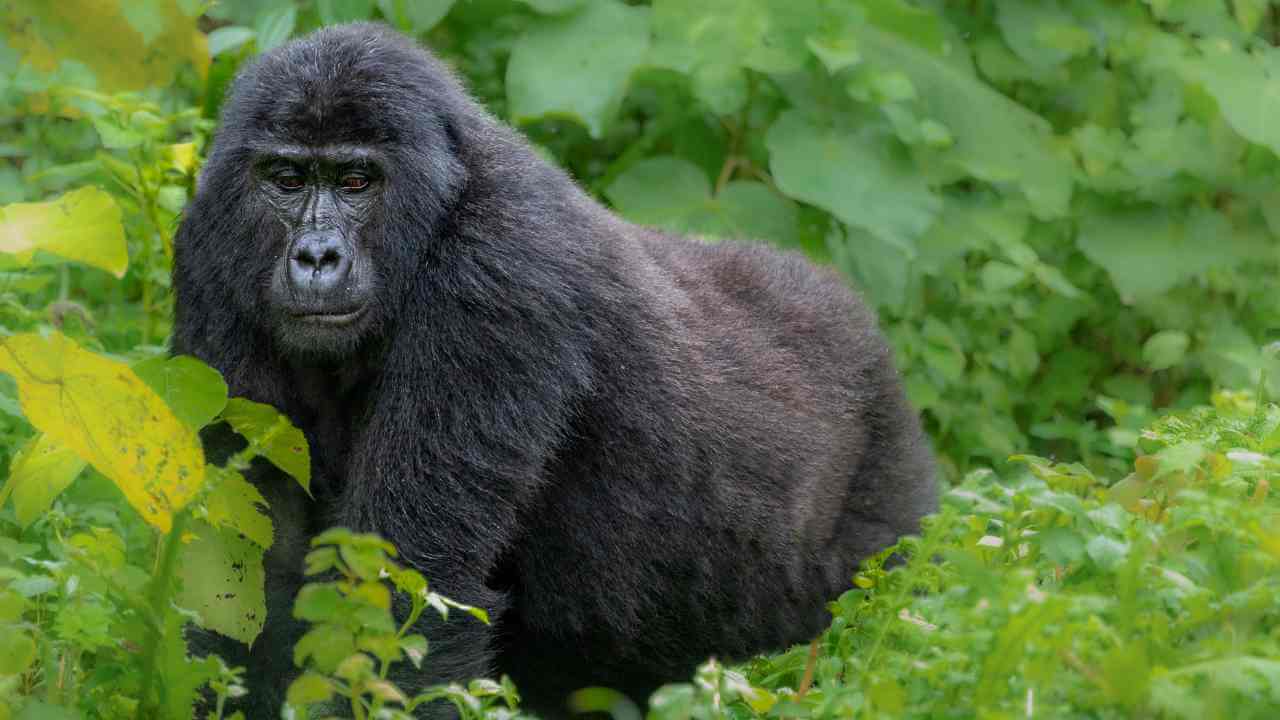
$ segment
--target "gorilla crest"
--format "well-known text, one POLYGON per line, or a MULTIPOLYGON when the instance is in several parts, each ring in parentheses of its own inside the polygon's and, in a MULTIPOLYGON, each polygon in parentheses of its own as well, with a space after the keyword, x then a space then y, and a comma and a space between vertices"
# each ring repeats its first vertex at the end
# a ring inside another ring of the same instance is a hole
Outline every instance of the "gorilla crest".
MULTIPOLYGON (((230 94, 198 188, 176 236, 174 352, 194 355, 223 372, 233 394, 277 406, 304 430, 312 448, 314 499, 262 462, 249 475, 270 502, 278 539, 267 555, 267 627, 251 651, 221 637, 200 641, 249 669, 251 717, 275 716, 294 669, 289 650, 301 631, 290 612, 310 536, 334 524, 382 534, 443 593, 490 611, 493 627, 466 617, 423 618, 433 648, 422 673, 405 666, 394 679, 410 690, 443 681, 508 672, 532 709, 560 713, 565 693, 586 685, 614 686, 641 700, 660 683, 686 678, 705 657, 739 658, 810 639, 829 622, 824 603, 846 589, 859 561, 910 533, 937 504, 932 458, 872 316, 837 277, 797 256, 750 243, 709 244, 629 223, 609 212, 471 99, 446 66, 409 40, 379 25, 331 27, 273 50, 242 71, 230 94)), ((205 437, 215 458, 237 449, 229 431, 215 429, 205 437)))

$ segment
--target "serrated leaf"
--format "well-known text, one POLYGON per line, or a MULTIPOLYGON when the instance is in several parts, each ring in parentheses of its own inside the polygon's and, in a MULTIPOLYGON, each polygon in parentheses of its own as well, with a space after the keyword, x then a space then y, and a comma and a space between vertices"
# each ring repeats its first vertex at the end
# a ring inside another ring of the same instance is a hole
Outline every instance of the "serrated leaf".
POLYGON ((262 548, 230 529, 219 529, 198 520, 189 526, 195 538, 182 548, 178 574, 182 581, 182 588, 176 599, 180 606, 196 611, 200 615, 201 626, 250 645, 263 629, 266 618, 262 548))
POLYGON ((134 372, 163 399, 177 417, 194 430, 200 430, 223 410, 227 401, 227 387, 219 372, 191 356, 165 357, 158 356, 140 362, 133 366, 134 372))
POLYGON ((844 222, 867 230, 885 239, 911 247, 914 239, 927 229, 941 208, 941 201, 928 187, 905 153, 898 152, 883 137, 864 132, 844 131, 816 126, 794 111, 786 111, 769 129, 766 139, 772 173, 779 188, 787 195, 827 210, 844 222))
POLYGON ((220 416, 236 431, 247 439, 253 452, 267 459, 278 468, 294 477, 308 492, 311 475, 309 449, 305 436, 288 418, 270 406, 240 398, 231 398, 220 416))
POLYGON ((194 431, 175 416, 165 403, 127 365, 86 351, 59 333, 44 337, 33 334, 16 335, 0 341, 0 370, 13 376, 18 385, 22 411, 33 425, 75 452, 116 484, 146 521, 165 533, 171 528, 172 514, 186 505, 203 486, 205 465, 202 448, 194 431))
POLYGON ((25 527, 45 513, 59 494, 69 486, 88 463, 74 451, 45 434, 39 434, 28 441, 15 455, 10 465, 9 478, 0 493, 0 508, 11 493, 14 499, 15 516, 20 526, 25 527))
POLYGON ((570 117, 582 123, 593 137, 600 138, 616 114, 626 92, 631 74, 639 65, 649 48, 649 8, 627 6, 615 0, 598 0, 569 15, 540 17, 517 41, 507 67, 507 93, 513 121, 521 123, 548 116, 570 117))
POLYGON ((272 546, 274 535, 271 518, 263 512, 266 502, 261 493, 238 472, 210 465, 207 470, 207 476, 211 482, 216 484, 206 501, 209 522, 218 528, 227 527, 240 533, 265 550, 272 546))
POLYGON ((37 250, 47 252, 63 258, 100 268, 122 278, 128 265, 128 255, 120 209, 112 196, 95 187, 85 187, 65 194, 53 201, 34 203, 16 203, 0 208, 0 252, 11 254, 22 265, 30 265, 37 250))

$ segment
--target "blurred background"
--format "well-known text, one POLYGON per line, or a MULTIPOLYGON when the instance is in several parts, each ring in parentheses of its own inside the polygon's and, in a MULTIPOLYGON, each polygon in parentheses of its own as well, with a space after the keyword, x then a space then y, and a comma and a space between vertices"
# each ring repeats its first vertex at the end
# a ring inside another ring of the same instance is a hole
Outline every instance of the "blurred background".
POLYGON ((1280 303, 1272 289, 1280 242, 1280 122, 1280 24, 1275 7, 1263 2, 986 2, 659 0, 651 5, 610 0, 229 0, 212 4, 195 0, 5 0, 0 12, 0 203, 43 200, 86 184, 104 189, 121 208, 131 262, 123 284, 75 267, 40 292, 7 286, 6 323, 22 325, 24 313, 71 312, 111 351, 164 342, 169 315, 168 244, 230 77, 251 56, 325 24, 379 18, 417 37, 447 59, 491 112, 517 126, 592 193, 632 220, 734 241, 760 241, 798 250, 839 270, 876 306, 897 352, 912 399, 923 412, 951 476, 1024 449, 1099 466, 1130 460, 1137 432, 1153 411, 1203 402, 1215 386, 1254 387, 1273 384, 1278 363, 1264 348, 1280 328, 1280 303))
MULTIPOLYGON (((492 113, 518 128, 593 195, 631 220, 727 242, 764 242, 803 253, 843 275, 877 310, 951 488, 921 536, 896 548, 906 562, 890 571, 873 558, 831 606, 834 624, 813 646, 754 661, 738 673, 713 662, 654 700, 655 717, 1262 717, 1280 714, 1280 434, 1280 292, 1280 9, 1260 0, 652 0, 0 0, 0 374, 0 610, 0 718, 189 717, 200 687, 234 698, 240 677, 214 658, 189 658, 181 632, 190 621, 248 641, 262 628, 262 552, 272 532, 235 467, 208 467, 208 485, 174 482, 162 489, 176 514, 148 506, 160 467, 114 467, 95 452, 120 437, 203 463, 195 431, 209 422, 245 417, 212 370, 164 357, 173 311, 169 275, 176 222, 192 193, 230 78, 256 55, 326 24, 373 19, 391 24, 440 53, 492 113), (195 542, 175 524, 188 515, 207 523, 195 542), (51 412, 65 405, 88 409, 83 417, 51 412), (143 407, 137 423, 119 409, 143 407)), ((448 690, 466 717, 510 717, 514 689, 493 682, 448 690)), ((306 440, 259 438, 236 424, 263 457, 295 459, 306 440)), ((324 679, 290 700, 301 708, 337 686, 324 679)), ((630 718, 607 693, 584 697, 588 706, 630 718)), ((269 412, 261 429, 288 426, 269 412)))

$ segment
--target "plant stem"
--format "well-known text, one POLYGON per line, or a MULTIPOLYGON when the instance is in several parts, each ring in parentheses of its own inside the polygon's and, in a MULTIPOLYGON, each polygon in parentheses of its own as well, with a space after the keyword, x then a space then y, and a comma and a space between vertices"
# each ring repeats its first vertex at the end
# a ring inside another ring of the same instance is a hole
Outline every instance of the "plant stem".
POLYGON ((150 596, 151 630, 144 652, 143 674, 136 716, 137 720, 144 720, 154 708, 150 696, 158 672, 157 663, 162 637, 166 629, 165 617, 182 535, 189 516, 186 511, 181 511, 174 516, 171 529, 164 541, 164 546, 158 571, 153 580, 150 596))

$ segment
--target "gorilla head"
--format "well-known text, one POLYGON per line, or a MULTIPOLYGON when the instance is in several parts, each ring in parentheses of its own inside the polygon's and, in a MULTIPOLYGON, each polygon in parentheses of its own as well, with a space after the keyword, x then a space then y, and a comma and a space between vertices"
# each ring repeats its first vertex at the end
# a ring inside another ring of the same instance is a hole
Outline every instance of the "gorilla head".
POLYGON ((201 180, 235 223, 225 229, 243 237, 225 247, 237 256, 224 267, 253 280, 228 279, 241 312, 257 319, 286 353, 313 359, 341 360, 393 322, 407 293, 403 284, 414 280, 397 269, 416 266, 418 247, 439 237, 438 223, 457 196, 466 174, 453 149, 449 119, 464 95, 446 71, 421 73, 423 62, 435 62, 397 35, 365 26, 345 43, 322 42, 319 35, 266 55, 241 75, 226 105, 222 127, 201 180), (297 68, 323 68, 319 73, 299 73, 297 68))

